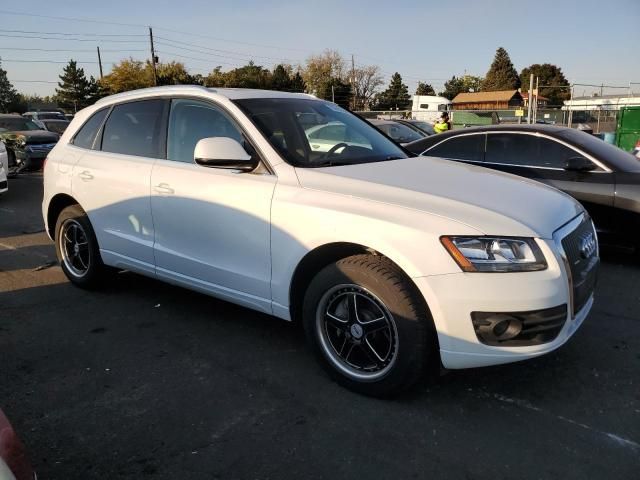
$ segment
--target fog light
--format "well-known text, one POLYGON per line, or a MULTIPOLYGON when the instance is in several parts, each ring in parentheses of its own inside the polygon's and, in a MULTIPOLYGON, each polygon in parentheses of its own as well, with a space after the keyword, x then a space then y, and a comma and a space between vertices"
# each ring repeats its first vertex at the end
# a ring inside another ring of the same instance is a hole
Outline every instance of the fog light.
POLYGON ((498 313, 494 313, 479 318, 475 318, 473 322, 477 334, 485 343, 492 344, 498 344, 514 338, 519 335, 522 330, 523 325, 521 320, 511 315, 498 313))
POLYGON ((496 321, 498 322, 493 325, 493 333, 498 341, 503 341, 508 340, 514 338, 521 332, 522 328, 522 322, 518 319, 514 317, 504 316, 507 317, 496 321))

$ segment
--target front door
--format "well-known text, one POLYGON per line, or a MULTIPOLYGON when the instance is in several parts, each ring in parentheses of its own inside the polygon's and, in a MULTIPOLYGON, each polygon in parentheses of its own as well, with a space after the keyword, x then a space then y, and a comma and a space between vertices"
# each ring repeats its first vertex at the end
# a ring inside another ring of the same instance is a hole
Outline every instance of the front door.
POLYGON ((245 141, 241 130, 226 112, 216 105, 198 100, 174 99, 171 105, 167 142, 167 159, 157 161, 153 168, 151 179, 151 204, 155 234, 154 250, 157 276, 267 312, 271 312, 270 208, 277 177, 267 173, 239 173, 234 171, 201 166, 194 162, 194 147, 200 139, 221 136, 233 138, 241 143, 245 141))
POLYGON ((580 152, 553 139, 532 134, 522 133, 488 133, 486 142, 485 163, 490 167, 546 183, 567 193, 582 203, 592 218, 597 230, 601 232, 612 231, 614 220, 614 201, 615 179, 612 173, 605 171, 594 164, 594 170, 581 172, 564 170, 565 163, 570 157, 582 156, 580 152))

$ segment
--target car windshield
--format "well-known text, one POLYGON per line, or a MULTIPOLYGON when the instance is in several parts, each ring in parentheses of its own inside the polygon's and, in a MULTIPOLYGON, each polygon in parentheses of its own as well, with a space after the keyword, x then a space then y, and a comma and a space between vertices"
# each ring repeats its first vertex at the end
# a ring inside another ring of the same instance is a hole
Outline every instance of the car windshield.
POLYGON ((422 134, 408 126, 400 123, 393 122, 391 123, 375 124, 376 127, 385 133, 395 141, 399 143, 406 143, 421 139, 426 135, 422 134))
POLYGON ((412 124, 426 133, 430 134, 434 134, 435 133, 433 127, 433 126, 426 122, 422 121, 411 121, 412 124))
POLYGON ((247 115, 270 143, 290 165, 307 168, 368 163, 409 157, 406 153, 365 121, 330 102, 308 99, 276 98, 235 100, 235 102, 247 115))
POLYGON ((44 121, 41 123, 44 123, 47 129, 48 130, 56 133, 63 134, 70 122, 64 121, 44 121))
POLYGON ((51 112, 53 113, 38 113, 38 119, 42 120, 51 119, 59 119, 64 120, 65 118, 63 114, 55 112, 51 112))
POLYGON ((42 129, 36 124, 30 120, 15 116, 17 117, 0 117, 0 132, 7 131, 17 131, 38 130, 42 129))

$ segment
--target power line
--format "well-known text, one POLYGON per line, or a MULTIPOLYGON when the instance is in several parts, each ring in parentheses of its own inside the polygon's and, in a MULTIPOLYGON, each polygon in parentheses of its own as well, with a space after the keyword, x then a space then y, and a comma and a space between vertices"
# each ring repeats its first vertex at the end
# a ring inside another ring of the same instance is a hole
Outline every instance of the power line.
MULTIPOLYGON (((2 59, 3 64, 4 63, 44 63, 63 64, 67 64, 70 62, 68 61, 44 60, 35 60, 13 59, 2 59)), ((81 64, 99 64, 95 61, 75 61, 76 63, 81 64)), ((108 63, 118 63, 116 62, 105 62, 108 63)))
POLYGON ((206 63, 213 65, 221 64, 222 65, 227 65, 237 67, 241 65, 220 61, 214 61, 210 59, 204 59, 187 56, 166 51, 155 50, 159 57, 164 55, 168 57, 172 57, 171 56, 206 63))
MULTIPOLYGON (((89 52, 92 53, 95 51, 92 49, 53 49, 33 48, 11 47, 0 47, 0 50, 23 51, 32 51, 55 52, 72 52, 85 53, 89 52)), ((146 50, 120 50, 106 49, 101 52, 110 52, 114 53, 117 52, 121 53, 136 52, 146 52, 146 50)))
POLYGON ((81 36, 104 37, 145 37, 145 34, 113 34, 91 33, 81 33, 59 32, 50 32, 34 31, 18 30, 0 29, 0 32, 16 33, 31 34, 52 35, 67 36, 81 36))
POLYGON ((87 18, 69 17, 56 16, 37 14, 19 12, 4 10, 0 10, 0 13, 10 15, 43 18, 59 20, 70 21, 76 21, 93 23, 109 25, 114 25, 132 27, 146 27, 145 25, 106 21, 87 18))
POLYGON ((56 84, 59 82, 55 81, 35 80, 10 80, 11 83, 41 83, 52 84, 56 84))
MULTIPOLYGON (((91 39, 81 38, 63 38, 46 36, 32 35, 22 35, 0 34, 0 37, 14 38, 33 39, 64 41, 92 42, 96 43, 96 39, 92 38, 91 39)), ((101 42, 108 43, 146 43, 146 40, 108 40, 102 39, 101 42)))

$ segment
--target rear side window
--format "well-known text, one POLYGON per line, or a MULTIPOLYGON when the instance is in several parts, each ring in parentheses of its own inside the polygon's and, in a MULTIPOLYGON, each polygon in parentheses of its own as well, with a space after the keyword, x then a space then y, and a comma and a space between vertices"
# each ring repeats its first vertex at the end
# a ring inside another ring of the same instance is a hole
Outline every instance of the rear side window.
POLYGON ((161 158, 163 154, 163 113, 165 100, 155 99, 127 103, 115 106, 105 124, 102 142, 102 151, 130 155, 154 158, 161 158))
POLYGON ((451 138, 438 145, 425 153, 425 155, 445 158, 475 161, 481 162, 484 158, 485 138, 485 134, 479 134, 475 135, 466 135, 451 138))
POLYGON ((77 133, 74 138, 72 144, 81 148, 92 149, 96 135, 102 124, 108 112, 108 107, 95 112, 85 123, 77 133))

